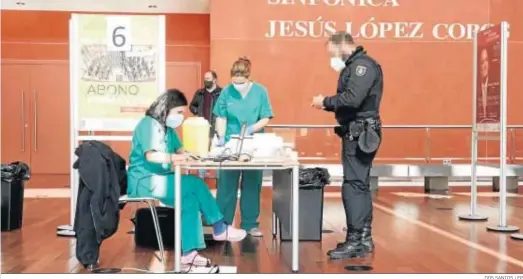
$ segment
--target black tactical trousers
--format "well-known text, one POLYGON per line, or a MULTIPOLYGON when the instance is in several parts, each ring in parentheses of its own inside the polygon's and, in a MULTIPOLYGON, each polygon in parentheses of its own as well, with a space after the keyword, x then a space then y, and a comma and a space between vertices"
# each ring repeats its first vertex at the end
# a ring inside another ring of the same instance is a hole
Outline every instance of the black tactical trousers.
POLYGON ((344 179, 343 177, 342 194, 343 204, 346 216, 347 229, 349 233, 354 230, 359 230, 363 229, 366 222, 372 222, 372 197, 370 189, 370 172, 376 152, 369 154, 365 153, 359 149, 357 139, 351 140, 345 136, 342 140, 342 160, 344 179))

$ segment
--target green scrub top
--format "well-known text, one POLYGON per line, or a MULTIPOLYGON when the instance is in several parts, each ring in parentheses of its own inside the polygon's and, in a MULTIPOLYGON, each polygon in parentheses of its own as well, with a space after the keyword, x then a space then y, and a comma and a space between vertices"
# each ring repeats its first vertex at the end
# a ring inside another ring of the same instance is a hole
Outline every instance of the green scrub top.
POLYGON ((183 146, 174 129, 168 128, 163 126, 156 120, 148 116, 144 116, 138 123, 133 133, 132 142, 128 172, 128 194, 131 196, 147 196, 160 197, 165 196, 165 187, 154 187, 160 184, 168 185, 167 175, 172 174, 172 168, 171 164, 165 164, 150 162, 146 160, 145 153, 152 150, 167 153, 174 153, 183 146))
POLYGON ((273 113, 266 88, 259 84, 253 82, 251 88, 244 98, 231 84, 222 89, 222 91, 216 102, 213 112, 217 117, 226 119, 227 121, 225 140, 228 141, 231 135, 238 134, 240 133, 242 123, 246 122, 247 126, 253 125, 261 119, 273 117, 273 113))

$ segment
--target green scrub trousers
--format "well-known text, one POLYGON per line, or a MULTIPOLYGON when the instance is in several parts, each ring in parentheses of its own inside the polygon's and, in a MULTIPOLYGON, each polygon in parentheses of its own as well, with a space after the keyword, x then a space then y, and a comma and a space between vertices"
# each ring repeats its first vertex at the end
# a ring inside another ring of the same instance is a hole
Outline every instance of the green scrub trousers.
MULTIPOLYGON (((219 176, 217 188, 217 202, 220 209, 224 216, 224 220, 228 225, 233 223, 236 209, 238 188, 240 185, 240 174, 241 176, 241 194, 240 201, 241 223, 241 228, 248 231, 259 226, 258 219, 260 211, 260 198, 263 176, 263 171, 252 170, 238 171, 225 170, 219 172, 219 176)), ((226 129, 225 140, 228 141, 232 135, 239 135, 242 123, 246 122, 247 126, 252 125, 265 118, 272 118, 273 114, 267 91, 261 84, 253 83, 251 89, 244 97, 231 85, 226 86, 222 91, 215 105, 213 112, 217 117, 226 119, 227 123, 226 129)))
MULTIPOLYGON (((167 206, 174 207, 174 175, 171 164, 161 164, 148 162, 145 157, 145 152, 154 150, 159 152, 174 153, 183 146, 174 129, 166 128, 153 118, 146 116, 138 124, 133 133, 128 174, 128 197, 152 197, 157 199, 167 206)), ((181 226, 182 252, 205 249, 205 246, 201 213, 210 225, 224 219, 214 198, 204 181, 196 176, 182 175, 181 196, 182 203, 181 214, 181 226)))

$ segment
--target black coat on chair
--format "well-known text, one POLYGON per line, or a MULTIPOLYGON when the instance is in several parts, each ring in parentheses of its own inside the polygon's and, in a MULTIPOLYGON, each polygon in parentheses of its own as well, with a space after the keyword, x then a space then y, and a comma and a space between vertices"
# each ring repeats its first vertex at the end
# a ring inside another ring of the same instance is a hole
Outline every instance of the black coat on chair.
POLYGON ((127 190, 127 184, 126 161, 105 144, 98 141, 85 141, 74 151, 78 157, 77 161, 73 164, 73 168, 77 169, 79 174, 79 183, 74 226, 77 241, 76 244, 76 256, 80 263, 85 266, 97 264, 99 256, 99 251, 102 241, 113 235, 117 230, 120 218, 119 213, 119 198, 121 194, 125 194, 127 190))

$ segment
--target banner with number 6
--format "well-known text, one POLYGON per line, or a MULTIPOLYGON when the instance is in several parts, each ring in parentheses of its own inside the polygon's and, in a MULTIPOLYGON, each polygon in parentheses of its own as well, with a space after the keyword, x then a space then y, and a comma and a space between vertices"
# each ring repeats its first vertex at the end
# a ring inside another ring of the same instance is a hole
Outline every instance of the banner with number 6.
POLYGON ((71 65, 72 72, 71 79, 76 112, 75 122, 79 131, 132 131, 138 121, 143 115, 146 109, 165 88, 165 16, 131 15, 103 15, 73 14, 72 19, 71 65))

